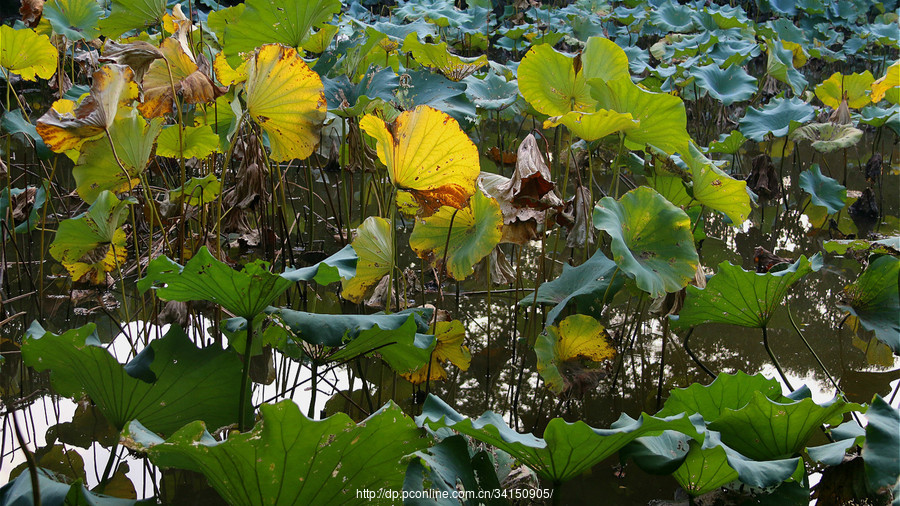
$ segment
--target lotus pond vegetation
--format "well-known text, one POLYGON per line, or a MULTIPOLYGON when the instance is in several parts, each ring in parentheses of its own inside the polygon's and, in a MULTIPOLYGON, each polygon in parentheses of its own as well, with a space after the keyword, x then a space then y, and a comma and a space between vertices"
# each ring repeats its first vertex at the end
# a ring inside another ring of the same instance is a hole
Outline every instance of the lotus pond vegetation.
POLYGON ((24 0, 4 3, 0 28, 0 410, 0 505, 129 504, 331 505, 336 504, 653 504, 900 505, 900 45, 897 1, 503 0, 252 0, 218 3, 214 0, 24 0))

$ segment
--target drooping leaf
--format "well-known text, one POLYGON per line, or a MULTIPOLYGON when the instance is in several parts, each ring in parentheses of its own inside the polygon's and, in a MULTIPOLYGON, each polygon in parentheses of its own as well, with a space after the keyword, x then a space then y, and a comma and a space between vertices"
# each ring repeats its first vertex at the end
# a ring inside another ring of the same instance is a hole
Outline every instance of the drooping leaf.
POLYGON ((579 137, 589 142, 597 140, 617 132, 627 132, 639 128, 640 121, 633 119, 631 113, 621 113, 602 109, 592 112, 572 111, 558 117, 554 117, 544 123, 546 128, 563 124, 579 137))
POLYGON ((137 40, 123 44, 108 39, 103 47, 103 54, 100 59, 101 62, 108 63, 113 63, 130 66, 134 73, 134 81, 140 82, 152 62, 157 59, 162 58, 163 54, 158 47, 145 41, 137 40))
POLYGON ((25 233, 34 229, 40 222, 41 209, 46 201, 48 186, 46 182, 39 187, 13 188, 3 188, 0 192, 0 221, 4 222, 5 227, 0 234, 0 238, 6 239, 9 229, 16 233, 25 233))
POLYGON ((815 88, 815 94, 826 106, 837 109, 845 97, 848 101, 848 107, 855 109, 860 109, 871 102, 870 92, 872 85, 875 80, 871 72, 867 70, 863 72, 844 75, 838 72, 833 74, 815 88))
POLYGON ((149 27, 160 25, 166 12, 166 0, 112 0, 111 4, 112 8, 111 14, 100 22, 101 33, 110 39, 114 39, 131 30, 142 30, 149 27))
POLYGON ((9 111, 4 112, 0 121, 0 126, 4 132, 13 135, 20 134, 29 139, 33 142, 39 158, 45 159, 51 157, 51 152, 37 131, 35 125, 23 117, 21 109, 14 109, 9 111))
POLYGON ((178 326, 172 326, 163 338, 154 340, 128 364, 123 365, 98 341, 93 323, 58 335, 45 331, 36 321, 30 327, 22 347, 24 362, 39 371, 51 370, 51 379, 55 392, 77 399, 83 393, 87 394, 111 424, 120 430, 131 420, 139 419, 155 432, 170 434, 193 420, 202 420, 211 427, 222 427, 235 422, 238 409, 237 393, 241 385, 241 361, 238 355, 215 346, 198 350, 178 326))
MULTIPOLYGON (((247 68, 248 78, 245 87, 248 113, 267 135, 270 143, 272 161, 286 161, 296 158, 305 159, 312 153, 318 143, 320 130, 326 114, 327 104, 321 79, 303 60, 295 49, 275 44, 266 44, 258 49, 249 59, 247 68)), ((274 1, 271 9, 276 9, 274 1)))
POLYGON ((166 157, 177 158, 183 156, 186 160, 193 157, 203 158, 219 150, 219 138, 209 125, 204 125, 183 128, 180 143, 179 138, 178 126, 174 125, 163 129, 159 136, 157 143, 157 155, 166 157))
POLYGON ((866 439, 862 454, 865 464, 866 474, 871 490, 876 491, 885 488, 893 488, 900 478, 900 413, 877 394, 866 412, 868 423, 866 427, 866 439))
POLYGON ((486 196, 480 191, 476 191, 470 202, 469 206, 460 210, 445 206, 433 215, 416 224, 409 239, 410 245, 419 257, 432 263, 443 266, 453 279, 462 280, 472 273, 475 264, 490 253, 500 242, 502 235, 503 216, 496 201, 486 196))
POLYGON ((771 133, 775 138, 784 137, 790 132, 792 122, 804 123, 814 117, 815 111, 813 107, 798 98, 794 97, 789 99, 777 98, 773 99, 766 105, 759 109, 750 107, 740 121, 740 130, 747 138, 759 142, 765 140, 766 135, 771 133))
POLYGON ((103 12, 99 4, 92 0, 50 0, 44 4, 43 17, 49 21, 55 32, 64 36, 71 41, 86 40, 91 41, 99 36, 99 19, 103 12))
POLYGON ((93 203, 102 191, 107 190, 116 194, 131 191, 140 181, 139 177, 149 163, 153 150, 154 144, 162 126, 162 119, 156 119, 148 122, 136 114, 124 114, 115 120, 109 130, 115 152, 110 145, 109 139, 101 138, 86 142, 81 149, 82 153, 73 172, 79 196, 86 202, 93 203), (120 161, 125 170, 118 165, 120 161))
POLYGON ((113 123, 120 107, 133 101, 138 95, 138 85, 133 81, 134 73, 129 66, 109 63, 93 74, 91 93, 78 104, 66 99, 57 100, 51 109, 37 121, 37 131, 52 150, 58 153, 71 149, 78 149, 87 140, 103 134, 113 123))
POLYGON ((780 40, 770 39, 766 39, 767 53, 767 75, 768 75, 790 86, 795 95, 800 95, 805 89, 808 83, 805 77, 795 67, 794 51, 786 47, 790 43, 780 40))
MULTIPOLYGON (((435 498, 436 504, 442 506, 464 505, 486 504, 492 506, 501 506, 507 504, 506 500, 498 496, 495 491, 502 489, 490 454, 484 449, 471 456, 465 436, 455 435, 446 438, 433 447, 415 453, 407 468, 403 489, 413 497, 425 496, 428 490, 440 491, 445 494, 446 500, 441 500, 440 496, 435 498), (457 495, 459 484, 467 491, 475 492, 484 491, 481 499, 448 499, 457 495)), ((410 504, 418 504, 415 499, 407 500, 410 504)))
POLYGON ((341 3, 337 0, 304 0, 286 3, 269 0, 249 0, 243 4, 247 7, 236 17, 236 21, 224 25, 224 51, 229 57, 254 50, 260 46, 273 43, 296 49, 302 47, 312 34, 312 30, 323 25, 340 11, 341 3))
POLYGON ((469 199, 475 192, 475 181, 480 171, 478 152, 474 144, 461 130, 456 122, 446 114, 427 106, 418 106, 412 111, 405 111, 389 126, 376 116, 366 115, 360 122, 360 128, 375 139, 379 159, 387 166, 390 180, 397 189, 408 192, 415 200, 424 216, 434 214, 442 205, 464 210, 469 199))
POLYGON ((391 243, 391 236, 390 223, 386 219, 375 216, 370 216, 357 228, 357 234, 351 244, 359 259, 357 265, 355 276, 342 280, 342 296, 346 299, 356 303, 361 303, 371 289, 379 283, 384 276, 388 275, 391 268, 393 255, 393 247, 391 243))
POLYGON ((210 484, 231 505, 264 505, 286 501, 293 504, 366 504, 370 501, 356 491, 385 489, 400 492, 405 467, 404 456, 430 446, 430 440, 392 401, 357 426, 346 414, 339 413, 320 421, 308 420, 291 399, 276 404, 263 404, 260 408, 262 419, 250 432, 232 436, 222 442, 211 437, 201 421, 188 424, 165 441, 146 429, 137 421, 130 424, 124 434, 128 446, 146 452, 154 464, 164 468, 176 468, 202 472, 210 484))
POLYGON ((518 303, 522 305, 530 305, 534 302, 556 305, 547 313, 546 322, 553 325, 570 301, 575 301, 578 313, 587 314, 599 314, 600 309, 611 300, 624 284, 625 274, 618 271, 615 263, 598 250, 589 260, 578 266, 563 265, 562 273, 556 279, 542 283, 538 288, 536 296, 532 293, 524 296, 518 303))
POLYGON ((471 354, 468 348, 463 344, 465 339, 465 330, 459 320, 454 320, 449 322, 439 321, 434 324, 434 345, 429 362, 416 370, 402 375, 407 380, 414 384, 420 384, 429 381, 440 381, 447 379, 448 373, 445 367, 447 362, 451 363, 463 371, 468 370, 471 360, 471 354))
POLYGON ((312 344, 336 347, 347 341, 354 341, 364 331, 377 327, 383 331, 395 331, 407 323, 412 314, 416 324, 416 333, 423 333, 429 330, 428 322, 432 315, 432 310, 424 308, 413 308, 390 314, 357 315, 351 314, 340 314, 336 315, 304 312, 281 308, 272 308, 269 312, 280 317, 300 339, 312 344))
POLYGON ((416 318, 417 314, 409 314, 404 324, 394 329, 382 329, 375 325, 368 329, 364 330, 334 353, 327 358, 331 361, 346 361, 361 355, 371 356, 377 353, 394 371, 402 374, 411 372, 427 364, 435 348, 436 340, 431 336, 417 333, 418 322, 416 318))
POLYGON ((900 279, 900 258, 883 254, 872 261, 857 281, 844 289, 844 296, 839 307, 857 317, 864 328, 875 332, 876 337, 890 347, 894 353, 900 355, 900 322, 897 317, 900 312, 900 291, 897 280, 900 279))
POLYGON ((447 427, 504 450, 545 479, 558 483, 563 483, 581 474, 613 454, 632 440, 642 436, 659 434, 665 430, 675 430, 695 437, 699 440, 704 439, 687 417, 658 418, 644 414, 637 420, 612 429, 595 429, 580 421, 569 423, 560 418, 553 418, 546 427, 543 438, 538 438, 531 434, 520 434, 508 426, 498 414, 488 411, 475 421, 461 415, 439 398, 429 395, 425 402, 422 413, 416 420, 419 425, 427 425, 433 429, 447 427))
POLYGON ((647 187, 640 187, 627 193, 617 201, 609 197, 603 198, 594 209, 594 227, 605 231, 611 236, 613 259, 621 270, 635 278, 638 287, 655 298, 681 289, 694 277, 699 261, 692 237, 689 217, 680 209, 676 207, 655 191, 647 187))
POLYGON ((27 28, 16 30, 7 25, 1 25, 0 30, 0 67, 6 70, 4 78, 10 73, 18 75, 26 81, 35 81, 37 77, 48 80, 56 71, 58 53, 46 35, 37 35, 34 30, 27 28))
POLYGON ((221 182, 216 178, 215 174, 212 173, 202 178, 196 177, 186 181, 184 187, 179 187, 169 191, 169 197, 170 201, 179 201, 184 200, 186 205, 197 207, 214 202, 221 192, 221 182))
POLYGON ((876 104, 885 98, 887 91, 900 86, 900 62, 896 62, 887 68, 884 76, 875 81, 871 85, 871 101, 876 104))
POLYGON ((446 41, 438 44, 425 44, 420 41, 418 33, 412 32, 405 38, 402 48, 404 52, 411 53, 414 59, 425 67, 439 72, 452 81, 460 81, 488 64, 487 56, 483 55, 471 58, 461 57, 449 52, 446 41))
POLYGON ((215 85, 210 76, 198 67, 192 55, 186 52, 181 43, 176 38, 167 38, 161 43, 160 50, 163 57, 152 62, 144 75, 141 84, 144 98, 138 109, 146 118, 153 118, 172 113, 175 109, 175 95, 181 96, 185 104, 197 104, 210 102, 224 93, 225 89, 215 85))
POLYGON ((706 288, 702 289, 690 285, 687 289, 687 296, 680 314, 672 319, 675 324, 682 327, 711 322, 725 323, 754 328, 766 327, 774 312, 779 307, 789 287, 810 272, 818 271, 823 265, 821 254, 816 254, 810 260, 802 255, 797 261, 781 270, 762 273, 747 271, 738 266, 725 262, 720 263, 718 272, 708 282, 706 288))
POLYGON ((295 282, 314 280, 323 284, 335 281, 338 276, 352 276, 356 258, 348 258, 344 249, 313 266, 299 269, 292 269, 278 275, 268 271, 269 263, 258 260, 245 265, 240 272, 218 260, 204 246, 183 266, 164 256, 152 260, 148 265, 145 277, 137 280, 137 286, 141 293, 153 287, 159 297, 165 300, 185 301, 202 300, 219 304, 232 313, 250 320, 267 307, 295 282))
MULTIPOLYGON (((88 504, 96 506, 119 506, 148 505, 155 504, 155 500, 146 500, 138 501, 111 497, 89 491, 80 480, 72 484, 64 483, 61 478, 42 468, 38 468, 37 473, 40 499, 43 506, 64 506, 76 504, 88 504)), ((15 479, 4 485, 0 490, 0 505, 6 506, 34 504, 35 495, 32 488, 30 473, 24 472, 15 479)))
POLYGON ((534 347, 537 358, 537 368, 547 386, 557 395, 578 387, 577 382, 572 381, 570 369, 574 367, 578 375, 592 369, 581 362, 600 362, 614 358, 615 351, 611 345, 609 336, 603 326, 591 316, 576 314, 568 317, 560 322, 558 327, 551 325, 547 327, 546 332, 538 337, 534 347))
POLYGON ((741 102, 749 99, 757 92, 757 79, 753 78, 741 67, 737 65, 731 65, 723 70, 716 63, 691 69, 691 75, 694 76, 699 87, 706 90, 712 97, 721 102, 725 106, 729 106, 737 102, 741 102))
POLYGON ((130 200, 121 201, 108 191, 103 190, 86 212, 74 218, 67 219, 60 222, 54 239, 49 248, 50 254, 65 266, 74 281, 87 281, 97 285, 105 282, 107 273, 122 267, 127 258, 126 235, 121 227, 128 215, 130 200))
POLYGON ((823 175, 818 165, 814 164, 810 169, 800 174, 799 185, 805 191, 810 194, 811 200, 814 205, 826 207, 829 214, 834 214, 843 209, 846 203, 846 196, 847 192, 846 188, 835 180, 823 175))
POLYGON ((683 157, 691 172, 693 198, 705 206, 726 215, 731 221, 734 226, 740 226, 749 216, 751 211, 750 198, 746 189, 747 185, 746 181, 739 181, 726 174, 716 166, 714 162, 704 155, 691 143, 688 153, 683 157))
POLYGON ((855 128, 848 124, 838 124, 830 123, 814 123, 797 128, 790 136, 791 140, 797 141, 801 139, 810 141, 813 148, 822 153, 829 153, 841 149, 845 149, 856 145, 861 139, 863 134, 862 130, 855 128))

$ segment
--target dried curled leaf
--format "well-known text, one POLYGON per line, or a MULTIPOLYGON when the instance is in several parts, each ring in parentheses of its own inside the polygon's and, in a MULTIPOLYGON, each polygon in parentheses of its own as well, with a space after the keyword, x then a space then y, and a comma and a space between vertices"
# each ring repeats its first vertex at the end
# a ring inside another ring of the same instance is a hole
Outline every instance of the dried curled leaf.
POLYGON ((104 53, 100 60, 101 62, 114 63, 130 66, 133 71, 135 81, 140 82, 153 61, 164 57, 160 49, 149 43, 140 40, 125 44, 121 44, 108 39, 104 47, 104 53))
POLYGON ((182 96, 186 104, 207 103, 224 94, 227 89, 216 86, 210 77, 195 62, 192 56, 185 51, 181 43, 176 38, 167 38, 160 47, 162 58, 152 62, 142 80, 142 85, 144 96, 143 102, 138 107, 140 113, 149 119, 171 113, 174 109, 174 93, 182 96))

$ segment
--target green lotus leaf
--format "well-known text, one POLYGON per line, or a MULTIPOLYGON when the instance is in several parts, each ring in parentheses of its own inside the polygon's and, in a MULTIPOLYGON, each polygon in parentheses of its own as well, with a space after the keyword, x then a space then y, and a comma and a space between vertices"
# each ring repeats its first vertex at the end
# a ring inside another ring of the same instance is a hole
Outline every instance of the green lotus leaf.
POLYGON ((48 183, 45 182, 41 187, 30 186, 23 189, 17 188, 3 188, 0 192, 0 222, 4 223, 5 227, 0 234, 5 242, 9 229, 16 233, 25 233, 34 229, 41 220, 40 211, 46 202, 48 183), (21 212, 28 210, 27 215, 19 217, 16 213, 17 209, 21 212), (9 221, 7 214, 9 210, 12 214, 9 221))
POLYGON ((444 206, 436 213, 422 221, 417 222, 409 239, 410 245, 420 258, 446 268, 447 272, 453 279, 462 280, 472 273, 475 264, 490 253, 500 242, 502 235, 503 217, 497 202, 480 191, 476 191, 470 202, 469 207, 459 210, 444 206))
POLYGON ((342 297, 353 302, 360 303, 371 289, 381 281, 390 272, 394 249, 391 243, 391 236, 390 223, 386 219, 375 216, 369 216, 358 228, 356 237, 352 241, 351 246, 359 258, 354 276, 347 279, 342 280, 342 297))
POLYGON ((94 202, 102 191, 106 190, 117 194, 130 191, 140 182, 140 175, 149 164, 155 142, 162 126, 162 118, 157 118, 148 122, 138 114, 121 114, 113 123, 109 131, 115 151, 111 148, 109 139, 101 138, 86 142, 82 147, 73 175, 77 186, 76 190, 81 198, 89 204, 94 202), (125 169, 119 167, 119 161, 125 169))
POLYGON ((808 83, 804 76, 795 68, 794 61, 794 52, 790 49, 786 48, 783 41, 766 39, 768 60, 767 61, 767 74, 791 87, 795 95, 800 95, 805 89, 808 83))
POLYGON ((605 231, 611 236, 613 259, 621 270, 635 278, 638 288, 647 292, 654 298, 680 290, 694 277, 699 261, 692 237, 689 218, 685 212, 673 205, 651 188, 640 187, 627 193, 617 201, 609 197, 603 198, 594 209, 593 220, 595 227, 605 231))
POLYGON ((488 110, 501 110, 513 104, 516 100, 518 96, 518 88, 516 79, 509 82, 504 78, 496 74, 492 67, 483 79, 479 79, 474 76, 467 77, 464 81, 467 87, 466 92, 476 107, 488 110))
MULTIPOLYGON (((218 151, 223 153, 227 151, 231 143, 230 139, 232 138, 238 126, 239 117, 242 113, 240 100, 223 95, 217 98, 213 103, 206 106, 205 113, 196 115, 194 126, 209 126, 217 135, 219 139, 218 151)), ((176 141, 173 145, 176 153, 181 152, 176 141)))
POLYGON ((754 393, 758 391, 771 400, 782 402, 791 400, 782 395, 782 387, 775 378, 767 379, 761 374, 749 375, 739 370, 735 375, 722 373, 709 385, 694 383, 686 388, 673 389, 661 410, 655 414, 661 417, 671 416, 682 412, 691 414, 698 413, 708 422, 719 418, 726 409, 739 410, 750 402, 754 393))
POLYGON ((44 4, 43 17, 49 21, 55 33, 62 35, 71 41, 85 40, 89 41, 99 37, 99 20, 103 10, 98 3, 93 0, 50 0, 44 4))
POLYGON ((860 110, 857 115, 851 115, 851 119, 857 119, 860 123, 876 127, 880 127, 886 124, 892 118, 896 119, 898 115, 896 107, 887 107, 883 108, 872 105, 868 105, 860 110))
POLYGON ((704 11, 711 16, 713 20, 720 29, 727 30, 733 28, 742 28, 749 27, 750 22, 743 8, 739 6, 719 5, 712 4, 704 7, 704 11))
POLYGON ((546 122, 544 126, 557 126, 561 123, 570 129, 574 134, 583 139, 590 142, 597 140, 617 132, 627 132, 639 128, 640 122, 633 119, 631 114, 600 109, 593 112, 571 111, 561 116, 552 118, 546 122))
POLYGON ((750 107, 740 121, 740 130, 747 138, 759 142, 764 141, 767 134, 771 134, 777 138, 787 136, 790 132, 792 122, 804 123, 815 117, 815 109, 796 97, 788 99, 778 98, 773 99, 766 105, 759 109, 750 107))
POLYGON ((598 314, 605 304, 611 301, 613 297, 623 286, 626 276, 619 272, 615 263, 598 250, 590 259, 578 266, 564 265, 562 272, 556 279, 542 283, 538 288, 537 294, 532 293, 524 296, 518 303, 527 307, 535 302, 545 304, 554 304, 553 309, 545 315, 548 326, 554 323, 570 301, 575 301, 578 313, 589 314, 598 314))
POLYGON ((687 210, 691 205, 695 205, 695 201, 687 192, 682 177, 670 175, 668 172, 660 171, 647 178, 648 185, 659 193, 671 203, 677 207, 687 210))
MULTIPOLYGON (((571 111, 593 111, 596 107, 596 103, 587 84, 587 79, 598 78, 606 81, 630 78, 628 60, 623 50, 614 43, 601 37, 591 37, 587 42, 584 50, 578 58, 574 59, 553 50, 552 46, 545 44, 532 47, 523 59, 518 70, 518 82, 520 93, 539 112, 552 116, 559 116, 571 111)), ((621 110, 617 112, 631 112, 621 110)))
POLYGON ((856 420, 852 420, 830 430, 830 437, 834 442, 814 447, 807 447, 806 452, 813 461, 822 463, 829 466, 836 466, 841 464, 844 460, 847 451, 863 444, 865 440, 865 429, 858 424, 856 420))
POLYGON ((693 198, 708 208, 718 211, 728 216, 734 226, 738 226, 749 217, 751 210, 750 200, 745 181, 739 181, 729 176, 716 166, 714 162, 705 156, 691 143, 687 154, 683 157, 691 172, 693 198))
MULTIPOLYGON (((537 359, 537 369, 548 387, 557 395, 569 390, 573 387, 566 377, 566 363, 572 361, 602 362, 613 358, 615 354, 608 334, 602 325, 591 316, 577 314, 572 315, 561 321, 558 327, 551 325, 546 328, 546 332, 538 336, 534 348, 537 359)), ((586 371, 591 367, 585 367, 586 371)))
POLYGON ((348 255, 349 246, 313 266, 297 269, 291 269, 281 274, 275 274, 268 271, 269 263, 258 260, 245 265, 241 272, 216 259, 204 245, 183 267, 165 256, 157 257, 148 264, 145 277, 137 280, 137 286, 141 293, 153 288, 158 296, 164 300, 187 301, 203 300, 219 304, 232 313, 250 320, 265 309, 295 282, 314 280, 318 283, 325 284, 336 281, 339 276, 352 276, 355 269, 356 257, 348 255))
POLYGON ((737 65, 731 65, 723 70, 718 65, 712 64, 691 69, 691 75, 694 76, 699 87, 705 90, 714 98, 727 106, 750 99, 757 92, 757 79, 753 78, 741 67, 737 65))
POLYGON ((866 439, 862 454, 865 463, 866 475, 871 490, 876 491, 885 488, 893 488, 897 483, 900 476, 900 414, 897 409, 888 404, 880 396, 876 395, 866 413, 868 424, 866 428, 866 439))
POLYGON ((44 159, 49 158, 52 153, 37 131, 36 126, 24 118, 20 109, 14 109, 9 111, 4 112, 0 121, 0 127, 7 133, 13 135, 20 134, 31 140, 34 144, 38 157, 44 159))
POLYGON ((813 148, 822 153, 829 153, 841 149, 845 149, 856 145, 861 139, 863 134, 862 130, 855 128, 848 124, 820 123, 814 123, 797 128, 791 133, 790 138, 795 141, 801 139, 810 141, 813 148))
POLYGON ((100 29, 102 34, 111 39, 117 38, 126 32, 136 29, 140 31, 150 27, 160 25, 166 12, 166 0, 111 0, 111 13, 107 18, 100 20, 100 29))
POLYGON ((357 426, 345 413, 339 413, 318 422, 305 417, 293 401, 286 400, 279 403, 261 405, 262 420, 249 432, 232 436, 224 441, 215 440, 200 421, 187 425, 164 441, 137 421, 132 422, 125 431, 126 445, 147 453, 152 463, 160 467, 184 469, 203 473, 209 483, 230 505, 263 505, 285 501, 291 504, 368 504, 369 500, 358 494, 359 490, 385 489, 399 492, 403 482, 405 456, 428 447, 431 441, 392 401, 357 426))
MULTIPOLYGON (((454 497, 460 484, 468 492, 485 491, 483 499, 479 499, 479 503, 491 506, 501 506, 509 503, 495 493, 501 488, 491 454, 486 450, 481 450, 471 457, 466 438, 460 434, 446 438, 433 447, 415 453, 407 468, 403 489, 411 494, 421 494, 427 490, 437 490, 449 497, 454 497)), ((460 504, 456 499, 442 501, 438 499, 436 503, 445 506, 460 504)))
POLYGON ((460 81, 488 64, 487 56, 483 54, 477 57, 466 58, 450 53, 446 41, 438 44, 428 44, 420 42, 418 33, 410 33, 405 39, 402 47, 402 51, 410 53, 417 62, 427 68, 438 71, 452 81, 460 81))
POLYGON ((837 110, 846 95, 850 109, 859 109, 871 103, 870 89, 875 79, 871 72, 867 70, 861 73, 853 73, 845 76, 837 71, 815 88, 815 95, 827 106, 837 110))
POLYGON ((266 309, 268 313, 279 316, 291 329, 297 337, 312 344, 337 347, 348 341, 353 342, 365 331, 376 327, 383 332, 389 332, 394 331, 408 324, 411 314, 415 321, 415 333, 426 333, 429 329, 428 323, 432 315, 432 310, 424 308, 414 308, 390 314, 356 315, 351 314, 339 315, 312 313, 281 308, 266 309))
MULTIPOLYGON (((157 504, 155 499, 137 501, 112 497, 92 492, 87 489, 81 480, 71 484, 65 482, 66 478, 58 476, 44 468, 37 468, 36 471, 41 502, 42 506, 59 506, 81 504, 88 504, 96 506, 116 506, 149 505, 157 504)), ((0 488, 0 504, 7 505, 25 505, 34 504, 35 495, 33 491, 31 477, 29 472, 24 472, 0 488)))
POLYGON ((501 416, 491 411, 486 412, 476 420, 464 417, 436 396, 430 394, 424 404, 422 414, 416 420, 419 425, 427 425, 433 429, 447 427, 505 451, 543 478, 558 484, 565 482, 587 471, 596 464, 611 456, 624 446, 638 437, 659 434, 666 430, 675 430, 689 435, 699 440, 703 439, 689 419, 683 416, 660 419, 643 413, 637 420, 609 429, 595 429, 580 421, 569 423, 560 418, 555 418, 548 423, 542 439, 530 434, 520 434, 508 426, 501 416))
POLYGON ((870 241, 859 239, 837 240, 829 240, 824 242, 823 246, 826 252, 840 255, 844 255, 849 251, 868 251, 869 253, 888 254, 895 253, 900 251, 900 235, 879 240, 870 241))
POLYGON ((466 85, 462 82, 454 82, 440 75, 427 71, 408 71, 409 80, 398 88, 394 98, 404 110, 408 111, 422 105, 431 107, 447 114, 457 121, 462 129, 466 130, 473 126, 478 116, 475 105, 466 97, 466 85))
POLYGON ((715 153, 736 154, 747 140, 741 132, 742 131, 736 129, 726 134, 722 134, 717 140, 710 143, 709 147, 709 151, 715 153))
POLYGON ((705 289, 689 286, 683 308, 677 318, 671 317, 675 325, 682 327, 711 322, 725 323, 754 328, 764 328, 780 305, 789 287, 810 272, 818 271, 823 265, 821 254, 817 254, 809 259, 802 255, 796 262, 777 272, 758 273, 744 270, 740 267, 726 262, 720 263, 718 273, 710 278, 705 289))
POLYGON ((292 48, 301 48, 310 37, 314 28, 321 27, 340 11, 341 3, 337 0, 303 0, 284 4, 267 0, 249 0, 245 2, 246 7, 235 22, 227 23, 224 29, 224 40, 220 38, 223 43, 225 54, 230 58, 244 52, 249 52, 265 44, 276 43, 292 48))
POLYGON ((627 147, 637 150, 643 150, 647 144, 651 145, 669 154, 687 152, 690 139, 686 129, 687 118, 684 103, 680 98, 664 93, 655 93, 647 91, 632 83, 629 76, 607 81, 596 79, 589 80, 592 95, 597 101, 597 107, 621 113, 630 113, 633 119, 639 121, 639 127, 624 132, 627 147))
POLYGON ((846 188, 835 180, 822 174, 818 165, 814 164, 810 169, 800 174, 799 185, 805 191, 810 194, 811 202, 815 205, 825 207, 830 215, 842 210, 846 203, 846 196, 847 192, 846 188))
POLYGON ((382 329, 375 325, 361 332, 337 351, 327 358, 331 361, 345 361, 363 355, 370 356, 377 353, 397 374, 409 373, 418 369, 427 364, 435 347, 436 342, 433 336, 417 333, 418 326, 417 313, 407 313, 407 318, 404 324, 394 329, 382 329))
POLYGON ((229 7, 219 8, 208 13, 206 25, 210 31, 214 33, 217 39, 220 43, 224 42, 225 30, 228 25, 237 22, 242 16, 247 7, 247 3, 241 3, 229 7))
POLYGON ((884 255, 874 259, 856 282, 844 288, 844 297, 839 307, 857 317, 864 328, 875 332, 875 336, 890 347, 894 353, 900 355, 900 321, 897 317, 900 312, 900 292, 897 281, 900 276, 900 258, 884 255))
POLYGON ((1 25, 0 30, 0 67, 6 70, 4 77, 8 80, 9 73, 15 74, 27 81, 35 81, 37 77, 44 79, 48 79, 56 72, 58 52, 46 35, 38 35, 34 30, 27 28, 16 30, 7 25, 1 25))
POLYGON ((184 200, 186 205, 197 207, 215 202, 221 191, 221 182, 216 178, 215 174, 211 173, 202 178, 196 177, 186 181, 184 187, 179 187, 169 191, 169 199, 174 202, 184 200))
POLYGON ((60 222, 54 239, 49 248, 50 254, 66 267, 74 281, 86 280, 95 284, 103 284, 106 279, 106 273, 121 268, 127 258, 126 235, 121 226, 126 220, 133 199, 120 201, 110 192, 102 191, 86 212, 74 218, 67 219, 60 222))
POLYGON ((24 362, 39 371, 51 370, 51 382, 56 392, 76 399, 86 393, 111 424, 120 431, 131 420, 139 419, 155 432, 170 434, 190 422, 200 419, 212 427, 218 428, 234 423, 238 409, 238 393, 241 383, 241 361, 238 355, 215 346, 199 350, 179 327, 173 325, 163 338, 154 340, 127 364, 123 365, 98 341, 94 323, 57 335, 46 331, 36 322, 30 326, 21 348, 24 362))
POLYGON ((157 143, 157 155, 172 158, 179 158, 183 156, 186 159, 195 158, 203 158, 219 150, 220 141, 219 137, 208 124, 191 127, 183 127, 180 142, 179 139, 178 126, 170 126, 163 129, 159 136, 157 143))
POLYGON ((667 0, 651 11, 650 16, 650 22, 665 32, 690 32, 694 27, 696 22, 695 18, 696 14, 696 10, 687 5, 682 5, 678 3, 667 0))
POLYGON ((399 80, 396 73, 391 69, 376 70, 374 67, 369 69, 358 83, 353 84, 345 74, 333 79, 323 78, 324 91, 328 104, 329 111, 343 117, 353 117, 361 115, 373 101, 379 99, 385 102, 392 100, 394 90, 398 87, 399 80))

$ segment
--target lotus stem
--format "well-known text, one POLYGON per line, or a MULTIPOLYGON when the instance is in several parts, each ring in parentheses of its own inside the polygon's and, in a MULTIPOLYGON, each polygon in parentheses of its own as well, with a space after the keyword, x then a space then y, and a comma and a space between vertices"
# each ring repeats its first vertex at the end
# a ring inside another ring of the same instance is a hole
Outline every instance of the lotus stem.
POLYGON ((238 427, 240 432, 244 432, 246 427, 246 422, 244 418, 245 410, 248 401, 246 393, 249 387, 249 374, 252 349, 253 329, 253 317, 247 320, 247 337, 245 345, 244 360, 239 396, 239 402, 238 427))
POLYGON ((39 481, 37 473, 37 467, 38 467, 33 455, 28 448, 21 432, 15 412, 13 412, 12 415, 15 435, 26 459, 32 487, 33 502, 34 506, 41 506, 41 501, 39 481))
POLYGON ((691 327, 685 336, 682 345, 685 350, 693 361, 708 375, 714 379, 718 376, 710 370, 694 353, 691 349, 689 345, 689 340, 695 328, 691 327))
POLYGON ((812 355, 826 376, 835 388, 839 394, 843 396, 841 389, 822 361, 809 343, 795 322, 789 304, 787 304, 787 312, 791 325, 812 355))
POLYGON ((309 407, 308 408, 307 416, 309 419, 313 419, 315 412, 315 407, 317 395, 318 363, 314 358, 311 365, 311 388, 312 388, 309 407))
POLYGON ((767 330, 766 326, 762 326, 763 341, 764 347, 767 353, 772 361, 774 366, 788 389, 792 392, 795 390, 788 379, 783 370, 780 364, 769 346, 767 330))

